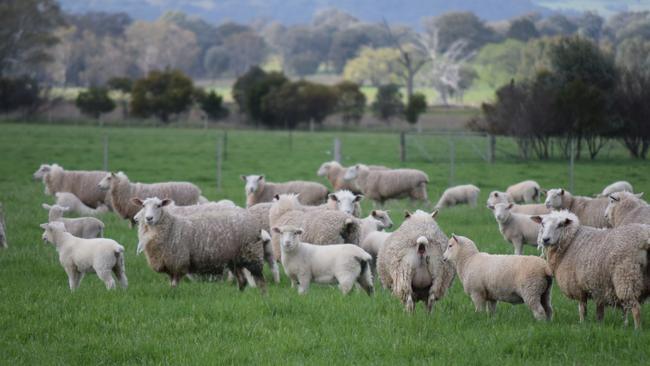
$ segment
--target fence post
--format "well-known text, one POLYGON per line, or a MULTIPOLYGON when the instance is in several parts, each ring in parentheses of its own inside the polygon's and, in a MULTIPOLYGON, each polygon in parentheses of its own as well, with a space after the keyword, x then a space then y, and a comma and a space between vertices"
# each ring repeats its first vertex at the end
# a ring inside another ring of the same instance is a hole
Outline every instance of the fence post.
POLYGON ((334 140, 334 145, 333 149, 334 153, 334 159, 335 161, 340 163, 341 161, 341 143, 339 138, 337 136, 334 140))
POLYGON ((450 166, 450 170, 449 185, 450 187, 454 185, 455 177, 455 138, 452 136, 450 136, 448 142, 449 140, 449 146, 450 166))
POLYGON ((402 131, 400 134, 400 160, 403 164, 406 160, 406 149, 405 132, 402 131))
POLYGON ((576 154, 575 148, 576 150, 575 138, 571 138, 571 146, 569 170, 569 191, 571 192, 575 192, 574 187, 574 166, 575 152, 576 154))
POLYGON ((289 151, 292 152, 293 150, 293 144, 292 131, 290 128, 289 133, 289 145, 288 143, 289 147, 289 151))
POLYGON ((227 150, 228 142, 228 132, 226 131, 224 131, 223 138, 223 159, 226 160, 227 160, 228 154, 228 148, 227 150))
POLYGON ((107 172, 108 172, 108 150, 109 146, 108 145, 109 143, 107 134, 105 134, 103 140, 103 170, 107 172))
POLYGON ((216 177, 217 191, 221 193, 222 165, 222 160, 223 150, 222 139, 217 138, 216 155, 216 177))
POLYGON ((490 134, 487 135, 488 140, 488 144, 487 159, 489 164, 493 164, 495 159, 495 153, 496 139, 494 135, 490 134))

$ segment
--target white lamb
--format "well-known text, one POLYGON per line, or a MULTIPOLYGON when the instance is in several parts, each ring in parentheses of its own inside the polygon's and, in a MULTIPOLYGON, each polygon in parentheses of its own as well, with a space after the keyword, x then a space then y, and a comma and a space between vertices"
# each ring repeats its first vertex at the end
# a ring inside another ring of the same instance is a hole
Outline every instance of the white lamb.
POLYGON ((539 184, 532 180, 528 180, 512 185, 507 188, 506 192, 511 196, 515 203, 530 203, 539 202, 540 194, 541 190, 539 184))
POLYGON ((629 182, 625 181, 618 181, 611 184, 604 188, 602 192, 595 197, 607 197, 613 193, 622 192, 628 192, 633 193, 633 188, 631 184, 629 182))
POLYGON ((495 218, 499 226, 499 229, 505 240, 511 243, 514 247, 514 251, 516 255, 521 255, 523 250, 523 244, 528 244, 533 246, 537 246, 537 238, 541 225, 531 220, 529 215, 515 213, 510 211, 514 205, 513 203, 497 203, 493 210, 495 218))
POLYGON ((362 249, 353 244, 317 245, 300 242, 300 235, 304 233, 302 229, 287 225, 271 229, 282 237, 280 239, 282 255, 282 264, 293 285, 297 282, 299 295, 306 293, 312 280, 318 283, 329 283, 338 282, 342 294, 348 294, 356 282, 371 296, 374 290, 372 275, 369 267, 372 257, 362 249))
POLYGON ((103 235, 104 226, 103 222, 96 218, 92 217, 70 218, 64 218, 63 214, 69 210, 69 208, 56 205, 42 204, 43 208, 49 211, 48 218, 48 222, 59 222, 63 223, 68 233, 77 237, 90 239, 93 238, 101 238, 103 235))
POLYGON ((69 208, 69 211, 75 214, 85 216, 96 216, 108 212, 109 210, 108 206, 102 203, 98 203, 97 208, 93 208, 86 205, 75 195, 69 192, 55 192, 56 201, 56 205, 69 208))
POLYGON ((480 189, 473 185, 470 184, 466 185, 461 185, 449 188, 445 190, 435 207, 436 210, 462 204, 468 204, 472 207, 476 207, 479 193, 480 193, 480 189))
POLYGON ((87 273, 96 273, 109 290, 115 288, 115 283, 112 273, 114 273, 123 289, 128 286, 124 262, 124 247, 120 245, 114 240, 101 238, 95 239, 85 239, 76 237, 67 232, 62 222, 52 222, 40 225, 45 231, 42 238, 55 246, 58 253, 60 262, 68 276, 70 289, 73 291, 78 288, 83 276, 87 273))

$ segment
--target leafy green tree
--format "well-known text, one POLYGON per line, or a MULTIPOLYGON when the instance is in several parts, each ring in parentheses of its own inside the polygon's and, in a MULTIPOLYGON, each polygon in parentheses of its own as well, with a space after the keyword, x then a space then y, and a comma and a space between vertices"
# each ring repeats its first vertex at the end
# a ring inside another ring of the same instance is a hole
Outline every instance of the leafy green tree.
POLYGON ((530 19, 525 17, 521 17, 512 21, 506 34, 506 37, 509 38, 514 39, 525 42, 533 38, 539 38, 539 33, 534 22, 530 19))
POLYGON ((358 124, 362 118, 365 110, 366 102, 365 94, 361 90, 358 84, 348 81, 342 81, 334 86, 335 89, 338 96, 337 105, 337 111, 341 113, 343 122, 347 124, 351 122, 358 124))
POLYGON ((411 97, 406 106, 404 112, 405 118, 410 124, 414 124, 419 122, 419 118, 422 113, 426 112, 427 106, 426 97, 423 93, 415 92, 411 97))
POLYGON ((491 42, 498 42, 499 36, 472 12, 449 12, 435 18, 430 18, 425 21, 425 25, 427 29, 435 29, 438 33, 439 40, 436 52, 443 53, 456 42, 462 39, 467 43, 467 51, 472 51, 480 49, 484 45, 491 42))
POLYGON ((295 128, 300 122, 308 122, 312 120, 318 123, 322 123, 326 117, 335 111, 337 96, 333 88, 325 85, 313 83, 302 80, 295 82, 286 82, 279 87, 271 90, 262 98, 261 107, 266 118, 262 122, 272 127, 283 127, 291 129, 295 128))
POLYGON ((262 99, 270 92, 275 89, 280 87, 289 81, 284 74, 276 72, 267 73, 259 67, 255 66, 250 68, 247 72, 237 79, 232 88, 232 95, 239 107, 239 111, 247 116, 249 120, 255 123, 263 122, 272 118, 265 114, 269 110, 262 108, 262 99))
POLYGON ((112 77, 107 81, 107 85, 109 89, 119 91, 126 94, 131 93, 133 86, 133 80, 128 77, 112 77))
POLYGON ((200 107, 206 114, 210 120, 216 121, 227 117, 229 113, 228 109, 224 107, 223 102, 223 98, 214 91, 206 93, 202 90, 197 94, 198 103, 200 107))
POLYGON ((358 56, 348 61, 344 68, 343 75, 345 79, 361 84, 367 83, 376 87, 383 84, 392 83, 396 83, 399 78, 397 73, 401 66, 399 63, 400 57, 399 51, 391 48, 385 48, 375 49, 364 47, 358 56))
POLYGON ((18 110, 28 111, 34 109, 40 105, 43 99, 40 96, 40 88, 36 80, 27 76, 23 76, 18 78, 10 78, 0 77, 0 110, 4 113, 9 113, 18 110))
POLYGON ((84 91, 79 93, 76 99, 76 105, 82 113, 98 120, 101 114, 108 113, 115 109, 115 102, 109 97, 108 89, 97 87, 91 87, 84 91))
POLYGON ((179 70, 171 70, 159 71, 155 70, 150 72, 147 76, 136 81, 133 86, 131 104, 131 110, 134 115, 142 117, 156 116, 163 122, 168 122, 171 115, 181 113, 187 110, 193 102, 194 88, 192 80, 179 70))
POLYGON ((628 38, 624 40, 617 46, 616 53, 616 64, 626 69, 642 73, 650 73, 650 41, 639 37, 634 37, 632 38, 628 38))
POLYGON ((526 44, 520 41, 512 39, 499 43, 491 43, 484 46, 475 57, 473 63, 478 71, 479 78, 490 86, 495 88, 508 83, 512 77, 518 75, 522 62, 523 52, 526 44))
POLYGON ((614 114, 615 128, 615 136, 621 139, 632 157, 637 158, 646 159, 648 151, 650 148, 650 105, 648 102, 650 99, 650 75, 646 72, 639 72, 633 69, 625 69, 621 71, 619 83, 614 91, 614 101, 613 105, 616 106, 614 114))
POLYGON ((404 104, 402 101, 402 95, 397 85, 393 84, 379 86, 375 101, 371 104, 371 109, 376 116, 382 120, 386 121, 390 121, 391 118, 402 115, 404 108, 404 104))

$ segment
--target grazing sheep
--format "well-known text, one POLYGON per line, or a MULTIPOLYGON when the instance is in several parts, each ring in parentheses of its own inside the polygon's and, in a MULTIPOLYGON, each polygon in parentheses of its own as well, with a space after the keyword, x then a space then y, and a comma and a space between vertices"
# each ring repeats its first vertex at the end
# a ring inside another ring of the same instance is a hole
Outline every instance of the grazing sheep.
POLYGON ((56 164, 49 165, 44 163, 33 175, 34 179, 41 179, 45 185, 45 194, 49 195, 53 195, 59 192, 69 192, 75 195, 86 205, 92 208, 96 208, 98 204, 106 203, 106 193, 99 188, 98 184, 105 176, 107 172, 99 171, 73 171, 65 170, 60 166, 56 164))
POLYGON ((533 216, 532 220, 543 225, 537 243, 545 248, 547 260, 561 291, 569 298, 578 301, 580 321, 584 321, 588 299, 593 299, 597 306, 596 317, 599 321, 603 319, 605 306, 616 306, 624 309, 625 315, 631 309, 636 329, 640 327, 640 305, 650 293, 650 270, 648 263, 650 244, 650 225, 633 224, 611 229, 599 229, 581 225, 578 217, 573 213, 564 210, 550 214, 545 217, 533 216))
POLYGON ((64 224, 67 232, 76 237, 89 239, 94 238, 101 238, 103 235, 104 226, 103 222, 96 218, 92 217, 70 218, 64 218, 63 214, 69 210, 69 208, 57 205, 42 204, 43 208, 49 211, 48 216, 48 222, 60 222, 64 224))
POLYGON ((104 173, 104 178, 97 184, 101 189, 108 192, 111 198, 111 203, 113 208, 118 215, 124 219, 129 220, 133 225, 135 222, 134 217, 141 208, 131 202, 131 198, 137 197, 143 199, 153 197, 164 197, 174 201, 178 205, 182 206, 189 205, 193 205, 198 203, 201 191, 198 187, 191 183, 185 182, 171 182, 150 184, 136 183, 131 183, 126 175, 122 172, 116 173, 104 173))
POLYGON ((625 181, 618 181, 611 184, 604 188, 602 192, 595 197, 607 197, 611 195, 612 193, 621 192, 627 192, 634 193, 633 188, 631 184, 629 182, 625 181))
POLYGON ((605 211, 609 201, 607 198, 594 198, 578 196, 574 196, 563 189, 552 189, 547 192, 545 204, 547 208, 555 210, 567 210, 573 213, 579 218, 582 225, 590 226, 600 228, 607 227, 608 223, 605 217, 605 211))
MULTIPOLYGON (((277 227, 287 225, 304 228, 303 240, 310 243, 319 245, 340 244, 347 243, 358 244, 360 238, 361 224, 359 219, 340 211, 333 210, 311 209, 305 210, 303 205, 298 200, 297 194, 282 194, 277 197, 269 212, 269 222, 271 227, 277 227)), ((281 253, 279 239, 279 235, 272 233, 272 244, 275 257, 280 259, 281 253)))
POLYGON ((493 315, 496 310, 497 301, 515 304, 525 303, 529 308, 537 320, 551 320, 552 316, 551 296, 552 278, 552 272, 544 260, 534 256, 504 255, 493 255, 480 252, 473 241, 465 237, 453 235, 443 255, 444 260, 452 263, 463 286, 465 293, 469 295, 474 303, 476 312, 487 311, 489 315, 493 315))
POLYGON ((172 201, 168 199, 161 200, 155 197, 143 201, 137 198, 132 199, 135 206, 144 208, 143 217, 138 226, 138 247, 144 251, 150 267, 156 272, 168 274, 172 287, 176 287, 185 274, 208 275, 221 275, 226 267, 235 274, 240 290, 244 289, 247 282, 242 268, 248 269, 261 291, 265 292, 265 282, 262 273, 264 252, 261 242, 261 231, 257 229, 257 222, 245 209, 237 208, 225 209, 218 212, 208 212, 185 216, 179 216, 169 211, 167 207, 172 201))
MULTIPOLYGON (((356 185, 354 181, 349 181, 344 179, 344 176, 348 168, 344 167, 339 163, 335 161, 330 161, 322 164, 317 171, 317 175, 321 177, 326 177, 332 186, 334 191, 344 190, 348 190, 355 193, 361 192, 360 188, 356 185)), ((382 166, 368 165, 369 169, 374 170, 385 170, 389 168, 382 166)))
POLYGON ((319 283, 330 283, 337 282, 342 293, 347 294, 351 291, 356 281, 370 296, 374 292, 372 275, 369 267, 372 257, 356 245, 350 244, 314 245, 300 241, 303 229, 288 225, 272 228, 273 232, 280 237, 282 257, 282 263, 286 274, 291 280, 293 286, 297 282, 299 294, 306 294, 311 281, 319 283))
POLYGON ((479 193, 480 193, 480 189, 473 185, 469 184, 467 185, 463 185, 447 188, 442 195, 435 207, 436 210, 462 204, 468 204, 472 207, 476 207, 479 193))
POLYGON ((5 223, 4 212, 2 203, 0 203, 0 248, 8 248, 7 238, 6 235, 6 227, 5 223))
POLYGON ((540 194, 541 190, 539 184, 532 180, 527 180, 510 186, 506 189, 506 193, 508 193, 515 203, 530 203, 539 202, 540 194))
POLYGON ((360 188, 365 197, 377 202, 382 205, 387 200, 408 197, 414 200, 428 201, 426 187, 429 181, 428 176, 423 171, 412 169, 372 170, 367 166, 362 164, 358 164, 349 168, 345 174, 344 179, 350 181, 355 181, 360 188))
POLYGON ((523 251, 523 244, 527 244, 537 246, 537 241, 540 225, 530 220, 530 215, 521 214, 515 213, 511 211, 514 205, 513 203, 499 203, 491 207, 495 218, 499 226, 499 229, 505 240, 512 244, 516 255, 521 255, 523 251))
POLYGON ((608 206, 605 211, 605 216, 607 221, 612 228, 634 223, 645 224, 650 225, 650 206, 641 198, 644 193, 636 194, 625 192, 610 193, 608 206))
POLYGON ((70 289, 73 291, 78 288, 83 276, 87 273, 96 273, 109 290, 115 288, 115 283, 112 273, 114 273, 123 289, 128 286, 124 262, 124 247, 120 245, 114 240, 102 238, 88 239, 79 238, 67 232, 63 222, 51 222, 39 226, 45 230, 42 238, 55 246, 58 253, 60 262, 68 276, 70 289))
POLYGON ((419 210, 412 214, 407 211, 405 220, 400 227, 387 238, 385 243, 379 252, 377 260, 377 269, 383 286, 391 291, 402 303, 408 312, 413 312, 416 301, 426 301, 427 310, 431 313, 434 303, 442 298, 451 285, 454 277, 454 271, 450 264, 442 261, 442 255, 448 240, 435 221, 436 211, 431 214, 419 210))
POLYGON ((364 195, 355 194, 348 190, 340 190, 328 195, 328 201, 326 204, 329 208, 333 209, 338 210, 351 215, 357 218, 361 216, 361 209, 360 202, 364 195))
POLYGON ((300 194, 300 203, 307 205, 317 205, 326 202, 328 195, 328 191, 326 187, 320 183, 304 181, 292 181, 281 183, 266 182, 264 175, 242 175, 241 178, 245 183, 246 205, 249 207, 255 204, 265 202, 271 202, 276 195, 281 194, 300 194))
POLYGON ((55 194, 56 200, 55 204, 64 207, 68 207, 72 213, 79 215, 86 216, 96 216, 108 212, 109 210, 108 206, 104 204, 99 203, 95 209, 86 205, 76 196, 72 193, 68 192, 57 192, 55 194))

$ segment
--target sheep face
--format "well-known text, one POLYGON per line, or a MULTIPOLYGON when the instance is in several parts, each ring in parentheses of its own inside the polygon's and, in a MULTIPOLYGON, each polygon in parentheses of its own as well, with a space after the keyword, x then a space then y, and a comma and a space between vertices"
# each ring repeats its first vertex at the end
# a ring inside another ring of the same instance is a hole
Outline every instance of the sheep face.
POLYGON ((54 244, 55 242, 54 238, 55 232, 66 232, 65 227, 63 223, 59 222, 52 222, 50 223, 41 224, 40 226, 44 231, 43 236, 42 234, 42 239, 45 243, 49 243, 54 244))
POLYGON ((486 202, 488 208, 493 209, 494 206, 499 203, 507 203, 511 202, 511 200, 508 194, 504 192, 494 191, 493 191, 489 194, 488 198, 487 203, 486 202))
POLYGON ((452 235, 450 239, 449 239, 447 248, 443 254, 443 261, 447 262, 448 261, 455 262, 456 259, 460 250, 460 243, 457 236, 453 234, 452 235))
POLYGON ((52 213, 54 216, 59 217, 63 216, 64 213, 69 211, 71 209, 68 207, 55 204, 55 205, 42 204, 42 207, 52 213))
POLYGON ((388 213, 388 211, 376 210, 371 211, 371 216, 381 224, 377 226, 379 230, 384 229, 390 229, 393 225, 393 223, 388 213))
POLYGON ((108 173, 98 184, 98 188, 103 191, 108 191, 111 186, 112 182, 116 177, 117 176, 113 173, 108 173))
POLYGON ((291 251, 295 250, 298 246, 300 241, 300 237, 304 232, 302 228, 298 228, 290 226, 282 226, 280 227, 275 227, 272 229, 275 233, 280 234, 280 244, 282 248, 286 251, 291 251))
POLYGON ((552 189, 547 191, 547 197, 545 201, 546 208, 558 210, 562 208, 563 197, 565 193, 564 189, 552 189))
POLYGON ((246 195, 252 194, 258 191, 263 186, 264 182, 264 175, 250 175, 246 176, 242 175, 241 178, 245 183, 245 191, 246 195))
POLYGON ((616 193, 609 195, 609 202, 604 213, 606 221, 611 225, 613 225, 612 218, 611 220, 612 212, 619 203, 620 201, 620 196, 616 193))
POLYGON ((575 215, 566 211, 561 211, 556 213, 543 216, 545 217, 535 216, 530 218, 535 222, 541 224, 541 228, 538 237, 538 244, 545 247, 558 245, 559 242, 566 227, 574 223, 578 223, 577 218, 575 215))
POLYGON ((139 216, 138 220, 144 219, 144 222, 148 225, 156 225, 160 220, 162 216, 162 208, 172 203, 173 201, 169 199, 164 199, 162 200, 156 197, 148 198, 143 201, 138 198, 133 198, 131 202, 143 208, 140 211, 136 216, 139 216))
POLYGON ((330 166, 331 168, 331 163, 329 162, 324 162, 320 167, 317 172, 317 176, 327 176, 329 172, 330 166))
POLYGON ((336 209, 351 215, 354 213, 355 207, 355 203, 359 202, 363 197, 362 195, 356 195, 351 192, 347 190, 343 190, 335 192, 329 195, 329 200, 333 201, 336 205, 336 209))
POLYGON ((45 175, 51 170, 51 165, 47 164, 42 164, 37 171, 33 173, 33 179, 36 180, 42 180, 45 175))
POLYGON ((343 179, 347 181, 353 180, 357 178, 361 169, 362 169, 362 165, 360 163, 356 165, 348 168, 345 173, 343 179))
POLYGON ((494 206, 494 215, 498 222, 505 222, 510 216, 510 211, 514 204, 510 203, 499 203, 494 206))

